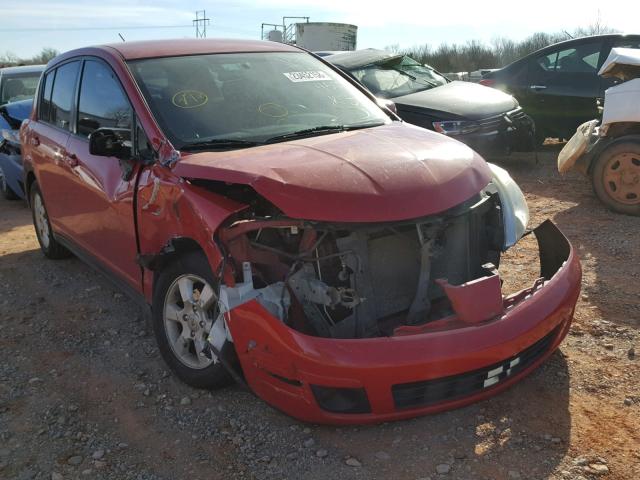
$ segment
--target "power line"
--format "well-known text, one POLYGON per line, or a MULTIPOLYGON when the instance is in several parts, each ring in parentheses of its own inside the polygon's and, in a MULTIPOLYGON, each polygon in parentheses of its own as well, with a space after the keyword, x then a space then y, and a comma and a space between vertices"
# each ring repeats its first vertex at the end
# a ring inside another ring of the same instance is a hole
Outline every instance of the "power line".
POLYGON ((192 28, 194 27, 191 25, 149 25, 145 26, 119 26, 97 27, 56 27, 34 28, 0 28, 0 32, 34 32, 57 31, 80 31, 103 30, 133 30, 156 29, 169 29, 192 28))

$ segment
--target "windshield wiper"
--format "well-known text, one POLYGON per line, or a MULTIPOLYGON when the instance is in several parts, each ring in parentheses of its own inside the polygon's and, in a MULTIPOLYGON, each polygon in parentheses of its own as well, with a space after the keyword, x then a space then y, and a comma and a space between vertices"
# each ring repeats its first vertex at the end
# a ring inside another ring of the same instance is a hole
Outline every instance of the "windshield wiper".
POLYGON ((264 143, 275 143, 297 138, 303 138, 323 134, 327 134, 353 130, 379 126, 384 124, 384 122, 369 122, 364 123, 341 125, 329 125, 312 127, 272 137, 266 140, 264 143))
POLYGON ((420 78, 413 75, 399 68, 394 68, 392 69, 399 73, 408 77, 413 81, 425 84, 430 87, 436 87, 438 83, 422 78, 421 76, 420 78))
POLYGON ((264 143, 274 143, 296 138, 301 138, 318 134, 327 134, 345 131, 345 126, 341 125, 327 125, 323 126, 319 126, 308 128, 279 135, 269 138, 264 143))
POLYGON ((192 150, 213 150, 236 149, 247 148, 257 146, 262 144, 261 142, 238 139, 211 139, 207 140, 187 143, 181 147, 181 150, 189 151, 192 150))

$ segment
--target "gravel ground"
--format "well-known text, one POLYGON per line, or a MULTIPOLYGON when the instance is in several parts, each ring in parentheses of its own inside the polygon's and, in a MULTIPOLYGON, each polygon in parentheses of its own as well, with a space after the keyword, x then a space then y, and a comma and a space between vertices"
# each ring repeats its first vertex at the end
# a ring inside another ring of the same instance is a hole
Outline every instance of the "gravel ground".
MULTIPOLYGON (((640 219, 611 214, 595 198, 587 181, 578 174, 560 178, 554 170, 555 151, 543 152, 537 167, 530 154, 495 160, 510 171, 527 194, 534 225, 550 216, 570 238, 582 258, 584 273, 583 289, 572 330, 559 351, 535 373, 503 394, 472 406, 441 414, 377 426, 341 428, 302 424, 280 413, 236 386, 215 392, 193 390, 170 376, 159 356, 150 329, 138 308, 104 279, 76 259, 53 262, 44 259, 37 247, 29 211, 22 203, 0 200, 0 477, 4 479, 237 479, 328 478, 461 479, 635 479, 640 477, 640 247, 640 219)), ((535 240, 527 238, 510 251, 502 267, 506 288, 514 289, 536 277, 537 263, 535 240)))

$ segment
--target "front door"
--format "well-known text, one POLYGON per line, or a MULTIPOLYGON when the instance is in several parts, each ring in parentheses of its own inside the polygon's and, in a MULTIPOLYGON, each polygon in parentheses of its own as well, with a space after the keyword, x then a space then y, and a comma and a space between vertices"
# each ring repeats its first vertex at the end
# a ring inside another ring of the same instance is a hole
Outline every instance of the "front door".
POLYGON ((114 157, 94 156, 89 151, 89 135, 99 128, 121 129, 131 139, 133 112, 131 105, 119 81, 111 68, 101 60, 87 59, 83 63, 79 88, 77 111, 75 126, 68 142, 65 154, 67 163, 73 176, 75 195, 69 197, 66 206, 69 229, 73 240, 81 247, 139 292, 141 288, 142 271, 136 263, 137 247, 134 205, 135 183, 140 165, 136 163, 129 165, 114 157), (132 172, 127 172, 127 167, 133 167, 132 172))

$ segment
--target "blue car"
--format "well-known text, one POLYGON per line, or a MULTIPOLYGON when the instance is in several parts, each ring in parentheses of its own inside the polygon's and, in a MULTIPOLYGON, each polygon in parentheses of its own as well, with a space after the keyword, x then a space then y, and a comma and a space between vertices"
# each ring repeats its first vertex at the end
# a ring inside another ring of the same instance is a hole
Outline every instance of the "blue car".
POLYGON ((7 199, 25 199, 23 181, 23 171, 21 154, 20 149, 19 128, 23 120, 28 117, 31 111, 33 100, 30 99, 6 104, 0 107, 0 190, 3 196, 7 199))

